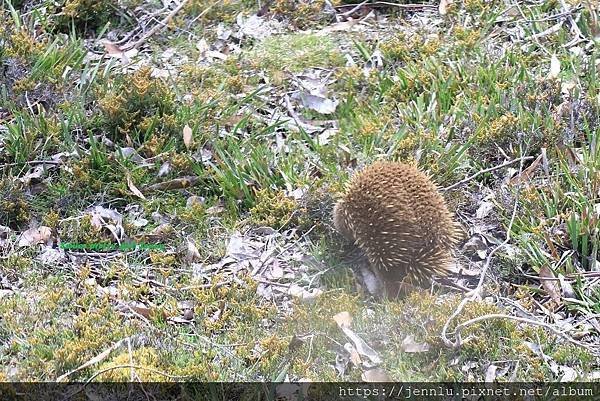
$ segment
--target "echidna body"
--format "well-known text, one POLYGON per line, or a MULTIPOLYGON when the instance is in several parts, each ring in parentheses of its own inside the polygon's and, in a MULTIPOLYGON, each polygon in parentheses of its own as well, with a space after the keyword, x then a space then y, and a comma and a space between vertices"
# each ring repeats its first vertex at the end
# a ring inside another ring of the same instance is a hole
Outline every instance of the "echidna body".
POLYGON ((372 267, 376 269, 386 284, 393 282, 407 282, 411 284, 423 285, 431 280, 433 274, 441 276, 446 275, 451 261, 451 250, 459 240, 459 226, 455 223, 449 210, 435 183, 425 174, 412 165, 398 162, 376 162, 363 170, 352 178, 345 195, 336 203, 333 214, 334 224, 338 231, 364 251, 372 267))

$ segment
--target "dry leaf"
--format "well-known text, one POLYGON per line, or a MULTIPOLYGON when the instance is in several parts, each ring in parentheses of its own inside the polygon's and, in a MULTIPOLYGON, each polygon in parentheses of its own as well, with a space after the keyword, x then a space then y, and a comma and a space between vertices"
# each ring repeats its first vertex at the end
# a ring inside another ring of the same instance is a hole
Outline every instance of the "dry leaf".
POLYGON ((438 5, 438 10, 440 15, 445 15, 447 14, 447 10, 450 5, 453 2, 450 0, 440 0, 439 7, 438 5))
POLYGON ((484 381, 487 383, 491 383, 495 381, 497 376, 496 375, 498 368, 495 364, 490 364, 486 370, 485 377, 484 381))
POLYGON ((346 343, 345 345, 344 343, 344 348, 348 353, 350 356, 350 361, 357 367, 361 365, 362 363, 359 353, 356 350, 352 344, 348 343, 346 343))
POLYGON ((334 113, 337 108, 339 101, 335 99, 331 99, 321 96, 313 94, 306 92, 301 92, 299 95, 303 106, 315 111, 321 114, 329 114, 334 113))
POLYGON ((570 283, 566 280, 562 274, 558 274, 558 277, 563 296, 565 298, 577 299, 576 293, 570 283))
POLYGON ((127 174, 126 180, 127 178, 127 183, 128 187, 134 195, 144 200, 146 199, 145 197, 141 192, 135 185, 132 180, 129 174, 127 174))
POLYGON ((352 317, 349 312, 345 311, 343 311, 333 316, 334 321, 337 323, 340 328, 347 327, 351 327, 352 317))
POLYGON ((315 34, 318 36, 326 36, 332 32, 345 31, 349 31, 360 20, 356 19, 348 19, 347 21, 334 23, 322 29, 315 34))
POLYGON ((542 164, 543 160, 543 154, 540 154, 529 167, 522 171, 522 173, 510 179, 509 183, 513 185, 521 183, 525 181, 529 181, 533 175, 536 169, 542 164))
POLYGON ((192 263, 196 261, 200 261, 202 259, 196 246, 193 241, 192 241, 188 239, 186 242, 186 252, 183 258, 185 262, 190 263, 192 263))
POLYGON ((340 326, 341 329, 347 337, 351 340, 359 354, 367 357, 373 364, 377 365, 382 362, 381 358, 376 351, 371 348, 368 344, 349 328, 344 326, 340 326))
POLYGON ((424 342, 420 343, 415 342, 414 335, 407 335, 402 342, 401 347, 402 350, 407 353, 415 353, 428 352, 430 348, 428 344, 424 342))
POLYGON ((560 73, 561 66, 560 62, 554 53, 551 58, 549 71, 548 78, 553 79, 558 78, 558 77, 560 73))
POLYGON ((190 126, 186 124, 183 129, 183 137, 184 145, 185 145, 187 149, 190 149, 193 144, 193 135, 191 127, 190 126))
POLYGON ((314 299, 322 294, 322 290, 315 288, 309 291, 302 287, 296 284, 291 284, 287 291, 287 294, 300 299, 304 301, 310 301, 314 299))
POLYGON ((377 367, 379 368, 374 368, 366 371, 362 373, 361 377, 363 381, 368 382, 391 382, 392 380, 384 369, 377 367))
POLYGON ((22 233, 19 241, 17 246, 21 247, 32 246, 41 243, 46 243, 50 238, 52 234, 51 228, 45 226, 41 226, 37 228, 33 228, 29 229, 22 233))
POLYGON ((196 184, 200 181, 199 177, 195 176, 187 176, 167 181, 151 185, 145 187, 144 191, 169 190, 186 188, 192 186, 196 184))
POLYGON ((560 304, 561 299, 560 294, 560 289, 555 277, 554 273, 547 266, 543 266, 539 272, 539 276, 541 280, 542 286, 551 298, 556 304, 560 304))
POLYGON ((108 55, 112 56, 116 56, 121 57, 124 53, 124 51, 117 45, 107 40, 103 40, 102 43, 108 55))

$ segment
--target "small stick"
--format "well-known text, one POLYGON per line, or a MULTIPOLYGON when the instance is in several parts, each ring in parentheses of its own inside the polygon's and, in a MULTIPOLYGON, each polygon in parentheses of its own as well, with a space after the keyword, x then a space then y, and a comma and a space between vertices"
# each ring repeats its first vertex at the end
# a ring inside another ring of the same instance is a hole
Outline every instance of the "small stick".
MULTIPOLYGON (((126 44, 120 47, 122 51, 130 50, 138 47, 144 43, 148 39, 155 34, 167 26, 168 22, 182 9, 189 0, 182 0, 180 4, 167 15, 167 16, 135 42, 126 44)), ((214 6, 220 2, 220 0, 217 0, 210 5, 195 18, 199 18, 211 10, 214 6)))
POLYGON ((340 15, 344 17, 348 17, 349 16, 360 9, 361 7, 367 3, 368 3, 369 0, 366 0, 361 3, 360 3, 348 11, 341 13, 340 15))
POLYGON ((56 382, 61 382, 65 379, 71 375, 88 367, 94 364, 101 362, 109 356, 111 352, 119 348, 124 342, 129 341, 132 337, 128 337, 118 341, 111 346, 110 347, 78 367, 56 378, 56 382))
POLYGON ((474 174, 448 187, 441 189, 441 191, 449 191, 454 189, 472 180, 482 174, 500 169, 513 164, 524 161, 534 159, 536 158, 532 156, 524 156, 526 157, 521 157, 490 168, 485 169, 481 170, 474 174))
MULTIPOLYGON (((481 272, 479 281, 476 287, 468 297, 464 298, 450 317, 446 321, 442 329, 441 336, 443 343, 448 347, 453 348, 457 348, 462 344, 459 336, 456 337, 456 341, 452 342, 447 336, 447 332, 451 322, 462 312, 466 304, 474 300, 480 296, 487 272, 491 264, 491 260, 495 253, 508 244, 511 238, 510 234, 516 217, 517 208, 519 203, 519 196, 520 192, 518 188, 515 198, 514 204, 510 221, 506 233, 505 240, 494 248, 488 255, 486 259, 486 262, 481 272)), ((523 171, 523 166, 525 158, 521 157, 520 160, 519 174, 523 171)), ((521 155, 523 154, 522 148, 521 150, 521 155)), ((471 178, 470 176, 467 180, 471 178)))
POLYGON ((488 314, 471 319, 457 325, 454 332, 457 338, 457 342, 460 342, 460 334, 463 329, 468 326, 482 321, 496 319, 507 319, 529 324, 540 326, 544 327, 573 344, 587 348, 587 344, 582 343, 570 337, 564 332, 559 330, 547 323, 531 319, 503 314, 488 314))

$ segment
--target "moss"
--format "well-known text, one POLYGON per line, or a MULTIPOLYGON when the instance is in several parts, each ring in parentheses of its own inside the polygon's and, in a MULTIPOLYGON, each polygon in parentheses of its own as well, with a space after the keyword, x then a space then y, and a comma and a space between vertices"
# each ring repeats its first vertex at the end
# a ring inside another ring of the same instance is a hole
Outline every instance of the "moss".
POLYGON ((286 18, 293 24, 299 28, 305 28, 316 25, 323 22, 326 14, 323 11, 326 4, 324 0, 275 0, 268 10, 277 16, 286 18))
POLYGON ((250 220, 252 224, 259 226, 266 226, 278 229, 288 226, 292 226, 296 225, 298 221, 296 212, 298 208, 297 202, 293 199, 285 196, 282 191, 276 192, 264 189, 257 192, 255 205, 250 210, 250 220))
POLYGON ((56 27, 59 31, 67 33, 71 31, 73 26, 78 33, 83 34, 90 32, 94 32, 111 21, 118 22, 114 15, 120 15, 115 12, 119 6, 124 4, 133 8, 138 1, 128 1, 116 3, 110 0, 59 0, 54 2, 54 6, 58 12, 54 17, 56 27))
POLYGON ((312 34, 288 34, 268 37, 256 45, 254 49, 247 54, 252 67, 257 68, 265 69, 269 71, 277 71, 284 70, 292 72, 298 72, 310 67, 323 67, 340 66, 344 64, 344 59, 335 43, 329 37, 323 37, 312 34))
POLYGON ((104 371, 97 379, 98 381, 115 382, 127 382, 131 380, 132 371, 135 372, 135 376, 142 382, 159 382, 173 380, 169 376, 161 373, 164 369, 164 358, 160 355, 156 349, 148 347, 142 347, 131 352, 123 352, 113 358, 109 361, 100 365, 99 370, 104 371), (137 367, 130 367, 134 365, 137 367))
POLYGON ((4 50, 6 56, 14 56, 26 60, 30 60, 36 56, 40 55, 43 51, 45 46, 47 43, 43 40, 36 40, 28 30, 24 28, 22 28, 12 32, 8 39, 8 44, 4 50))
POLYGON ((175 115, 175 94, 163 81, 151 77, 151 70, 147 68, 142 68, 129 77, 123 76, 115 80, 115 84, 107 88, 98 89, 98 102, 102 120, 101 126, 106 129, 112 138, 120 143, 127 143, 128 139, 140 144, 144 142, 146 137, 152 137, 152 135, 163 135, 170 136, 179 134, 179 128, 175 115))
POLYGON ((18 185, 7 178, 5 179, 0 179, 0 220, 6 225, 14 229, 22 228, 32 218, 32 210, 29 201, 25 198, 22 190, 19 185, 18 185))

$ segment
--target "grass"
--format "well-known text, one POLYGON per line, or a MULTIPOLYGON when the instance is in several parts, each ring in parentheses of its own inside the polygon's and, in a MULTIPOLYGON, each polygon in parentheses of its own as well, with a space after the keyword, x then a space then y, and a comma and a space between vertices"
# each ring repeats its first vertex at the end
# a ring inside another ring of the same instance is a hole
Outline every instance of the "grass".
MULTIPOLYGON (((82 381, 103 370, 94 380, 130 381, 129 361, 146 368, 136 371, 141 380, 280 380, 285 377, 318 381, 361 379, 362 370, 347 363, 341 376, 333 367, 348 341, 332 317, 342 311, 353 316, 352 329, 384 358, 381 365, 393 380, 482 380, 489 364, 514 371, 514 380, 555 380, 549 364, 525 344, 537 344, 552 360, 586 373, 599 369, 597 358, 584 349, 565 344, 543 329, 498 319, 472 326, 463 334, 475 336, 457 352, 444 347, 439 336, 443 324, 461 299, 455 294, 423 291, 403 300, 374 300, 359 290, 329 221, 330 206, 353 171, 377 159, 412 160, 431 173, 442 188, 512 157, 545 155, 519 186, 507 182, 505 169, 484 174, 444 196, 461 217, 474 215, 483 186, 495 194, 490 235, 503 237, 516 200, 517 212, 511 231, 513 254, 503 251, 493 263, 499 285, 489 285, 487 292, 510 298, 531 314, 549 295, 531 278, 547 267, 570 283, 576 298, 564 299, 562 312, 580 318, 599 313, 600 294, 581 273, 597 270, 599 232, 600 110, 596 44, 586 49, 587 59, 563 46, 573 39, 566 22, 558 32, 515 43, 510 20, 496 30, 505 2, 457 1, 436 28, 389 10, 392 28, 378 27, 377 35, 360 31, 321 36, 305 29, 319 30, 326 22, 309 18, 321 2, 275 1, 269 17, 284 19, 290 31, 236 43, 241 49, 209 64, 189 38, 217 40, 220 20, 233 31, 236 11, 254 11, 254 2, 227 1, 197 19, 207 2, 191 1, 162 35, 150 40, 147 52, 161 53, 170 46, 176 54, 189 56, 169 79, 153 77, 154 68, 162 68, 157 58, 130 72, 115 60, 89 58, 84 40, 104 36, 106 26, 86 19, 88 2, 78 2, 68 29, 47 10, 34 11, 46 17, 38 29, 31 15, 7 0, 0 10, 0 75, 0 225, 10 227, 6 247, 0 230, 0 274, 7 292, 0 292, 0 380, 52 380, 84 364, 120 340, 130 337, 134 349, 117 349, 100 362, 72 374, 69 379, 82 381), (282 280, 310 287, 319 283, 324 292, 313 300, 271 300, 258 295, 260 283, 243 269, 237 271, 223 261, 231 234, 267 226, 286 234, 289 245, 301 242, 303 257, 287 261, 282 280), (166 252, 142 251, 70 261, 48 259, 45 245, 16 247, 20 235, 34 224, 51 227, 53 242, 115 242, 115 222, 96 223, 90 210, 99 204, 123 215, 123 238, 165 244, 166 252), (291 127, 282 95, 294 89, 290 78, 302 74, 333 78, 328 90, 340 101, 336 111, 327 117, 297 109, 301 117, 314 124, 333 119, 339 129, 322 142, 313 131, 291 127), (149 186, 191 176, 199 178, 195 186, 148 191, 149 186), (405 353, 401 343, 409 336, 430 346, 427 353, 405 353), (37 177, 24 179, 42 160, 55 160, 37 177), (559 77, 548 77, 551 54, 561 62, 559 77), (172 323, 187 307, 187 323, 172 323), (195 242, 198 254, 189 256, 187 240, 195 242), (382 55, 383 67, 372 69, 376 54, 382 55), (192 128, 192 142, 184 140, 184 126, 192 128), (295 191, 307 192, 301 200, 294 197, 295 191), (192 195, 203 201, 190 207, 192 195), (126 156, 131 147, 139 157, 126 156)), ((546 31, 554 22, 544 18, 561 10, 557 3, 519 5, 520 22, 527 37, 546 31)), ((510 312, 488 299, 470 304, 456 323, 486 314, 510 312)), ((576 25, 587 36, 596 32, 593 10, 584 7, 576 25)), ((130 22, 119 18, 113 22, 126 30, 130 22)))

